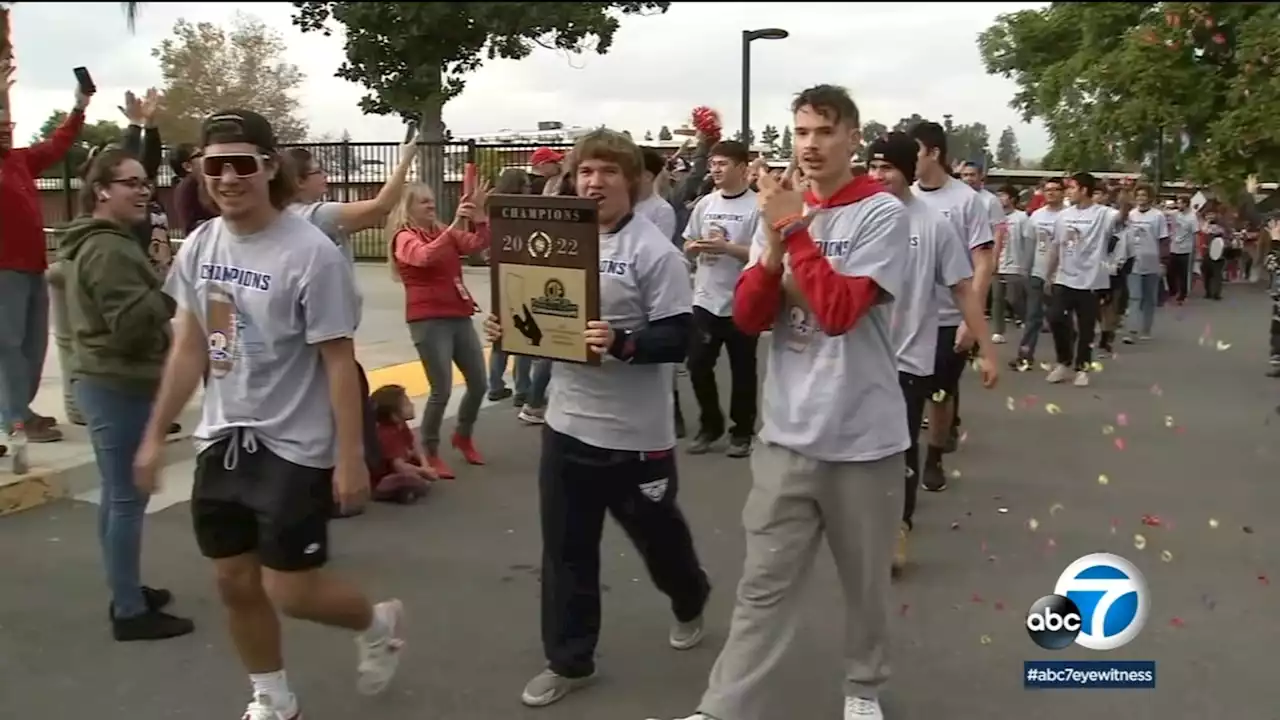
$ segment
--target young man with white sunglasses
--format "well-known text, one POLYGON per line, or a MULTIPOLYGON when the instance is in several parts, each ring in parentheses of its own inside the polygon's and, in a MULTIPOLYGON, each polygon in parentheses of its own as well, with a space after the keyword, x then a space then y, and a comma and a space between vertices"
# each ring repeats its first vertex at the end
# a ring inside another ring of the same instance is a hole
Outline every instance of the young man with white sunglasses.
POLYGON ((184 242, 164 289, 178 302, 176 335, 147 433, 135 462, 138 486, 146 492, 156 491, 166 428, 191 396, 202 376, 208 371, 201 421, 193 435, 199 452, 192 503, 196 539, 202 553, 213 561, 219 592, 228 614, 232 638, 253 685, 244 720, 298 720, 302 713, 285 677, 278 610, 285 615, 358 632, 358 688, 367 695, 386 689, 396 669, 402 644, 398 634, 403 610, 398 600, 371 604, 358 589, 322 570, 328 555, 327 526, 336 500, 345 511, 359 506, 367 497, 369 480, 363 452, 362 396, 352 340, 362 312, 352 270, 335 243, 305 219, 284 209, 295 194, 291 174, 282 170, 271 124, 256 112, 233 110, 210 116, 203 125, 200 165, 204 190, 221 211, 184 242))

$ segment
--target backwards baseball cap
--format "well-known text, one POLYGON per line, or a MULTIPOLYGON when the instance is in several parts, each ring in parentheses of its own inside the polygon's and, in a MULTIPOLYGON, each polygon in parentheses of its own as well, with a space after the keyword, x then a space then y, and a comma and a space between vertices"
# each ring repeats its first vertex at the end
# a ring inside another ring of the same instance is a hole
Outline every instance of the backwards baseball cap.
POLYGON ((242 142, 255 145, 265 152, 275 151, 276 140, 272 126, 266 118, 259 114, 248 110, 233 109, 214 113, 204 120, 201 131, 201 147, 209 145, 211 136, 217 135, 217 142, 242 142))
POLYGON ((545 164, 557 164, 562 162, 564 158, 564 154, 548 147, 540 147, 533 152, 530 163, 532 167, 545 164))
POLYGON ((897 169, 904 175, 908 183, 912 182, 915 178, 918 149, 917 142, 904 133, 900 132, 892 132, 873 141, 867 150, 867 159, 868 165, 874 161, 885 162, 897 169))

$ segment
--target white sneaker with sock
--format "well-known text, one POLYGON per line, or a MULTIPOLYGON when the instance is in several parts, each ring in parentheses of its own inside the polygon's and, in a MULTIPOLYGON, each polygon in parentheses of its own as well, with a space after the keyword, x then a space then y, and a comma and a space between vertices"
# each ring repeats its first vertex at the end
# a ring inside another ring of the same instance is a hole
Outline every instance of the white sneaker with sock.
POLYGON ((1088 374, 1086 371, 1081 370, 1076 372, 1073 383, 1077 387, 1087 387, 1090 382, 1088 374))
POLYGON ((884 715, 877 699, 856 697, 845 697, 844 720, 884 720, 884 715))
POLYGON ((396 672, 401 653, 405 643, 399 634, 404 612, 402 603, 397 599, 376 604, 373 609, 375 617, 370 629, 356 638, 359 658, 357 688, 361 694, 370 695, 381 693, 388 687, 396 672))
POLYGON ((272 696, 265 693, 261 693, 255 696, 247 707, 241 720, 303 720, 295 697, 289 694, 289 701, 283 701, 273 700, 272 696))
POLYGON ((1068 366, 1061 364, 1055 365, 1046 378, 1047 382, 1055 384, 1064 382, 1072 378, 1073 374, 1071 370, 1068 366))

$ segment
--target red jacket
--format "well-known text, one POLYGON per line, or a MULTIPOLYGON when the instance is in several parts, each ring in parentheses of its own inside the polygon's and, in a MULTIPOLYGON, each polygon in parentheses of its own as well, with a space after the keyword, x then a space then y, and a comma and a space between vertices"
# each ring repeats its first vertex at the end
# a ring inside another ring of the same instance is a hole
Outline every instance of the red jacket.
POLYGON ((488 246, 490 241, 489 224, 477 223, 475 233, 448 228, 440 228, 428 231, 420 228, 406 228, 398 231, 393 240, 393 252, 396 269, 405 288, 406 322, 440 318, 471 317, 477 310, 477 305, 464 284, 462 273, 462 258, 488 246))
POLYGON ((51 138, 26 148, 14 148, 0 155, 0 269, 42 274, 47 268, 46 246, 42 208, 36 179, 63 158, 80 133, 84 120, 83 111, 73 111, 55 131, 51 138))

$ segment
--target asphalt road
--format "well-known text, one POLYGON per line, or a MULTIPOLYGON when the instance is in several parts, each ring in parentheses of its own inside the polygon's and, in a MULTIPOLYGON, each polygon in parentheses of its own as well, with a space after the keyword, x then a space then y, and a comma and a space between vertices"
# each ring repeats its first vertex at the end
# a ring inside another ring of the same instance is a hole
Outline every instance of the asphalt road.
MULTIPOLYGON (((887 718, 900 719, 1079 718, 1273 720, 1280 717, 1280 690, 1267 660, 1280 630, 1277 614, 1278 530, 1270 521, 1280 502, 1277 475, 1280 381, 1265 379, 1267 304, 1262 294, 1232 286, 1224 303, 1160 311, 1156 341, 1106 362, 1089 389, 1046 386, 1042 373, 1007 374, 997 390, 983 393, 969 377, 964 398, 966 441, 948 463, 962 475, 944 495, 923 494, 910 571, 896 586, 895 676, 884 697, 887 718), (1145 572, 1153 597, 1148 626, 1130 645, 1112 653, 1040 651, 1023 631, 1024 614, 1075 557, 1104 549, 1130 558, 1145 572), (1024 659, 1105 659, 1157 660, 1157 690, 1026 691, 1020 682, 1024 659), (1144 526, 1143 514, 1159 516, 1160 527, 1144 526)), ((477 437, 491 464, 467 469, 416 508, 384 507, 336 525, 334 569, 361 582, 376 597, 399 596, 409 608, 408 652, 393 690, 376 700, 354 694, 354 646, 344 634, 295 622, 286 625, 290 676, 310 720, 370 717, 389 720, 616 719, 681 716, 692 712, 724 635, 742 559, 741 507, 751 481, 745 460, 681 456, 682 502, 716 588, 708 611, 709 635, 702 649, 680 654, 666 647, 667 603, 652 587, 626 539, 611 525, 605 544, 606 616, 598 685, 548 709, 528 711, 519 704, 519 689, 542 666, 537 617, 539 546, 534 473, 538 430, 520 426, 506 406, 483 414, 477 437)), ((184 504, 147 517, 146 579, 177 593, 176 611, 197 619, 194 636, 155 644, 113 644, 104 619, 106 599, 94 529, 96 506, 66 502, 0 520, 0 718, 50 718, 227 720, 241 713, 249 690, 229 648, 208 567, 197 555, 184 504)), ((769 717, 804 720, 839 717, 841 612, 833 568, 824 554, 805 600, 807 618, 769 717)))

